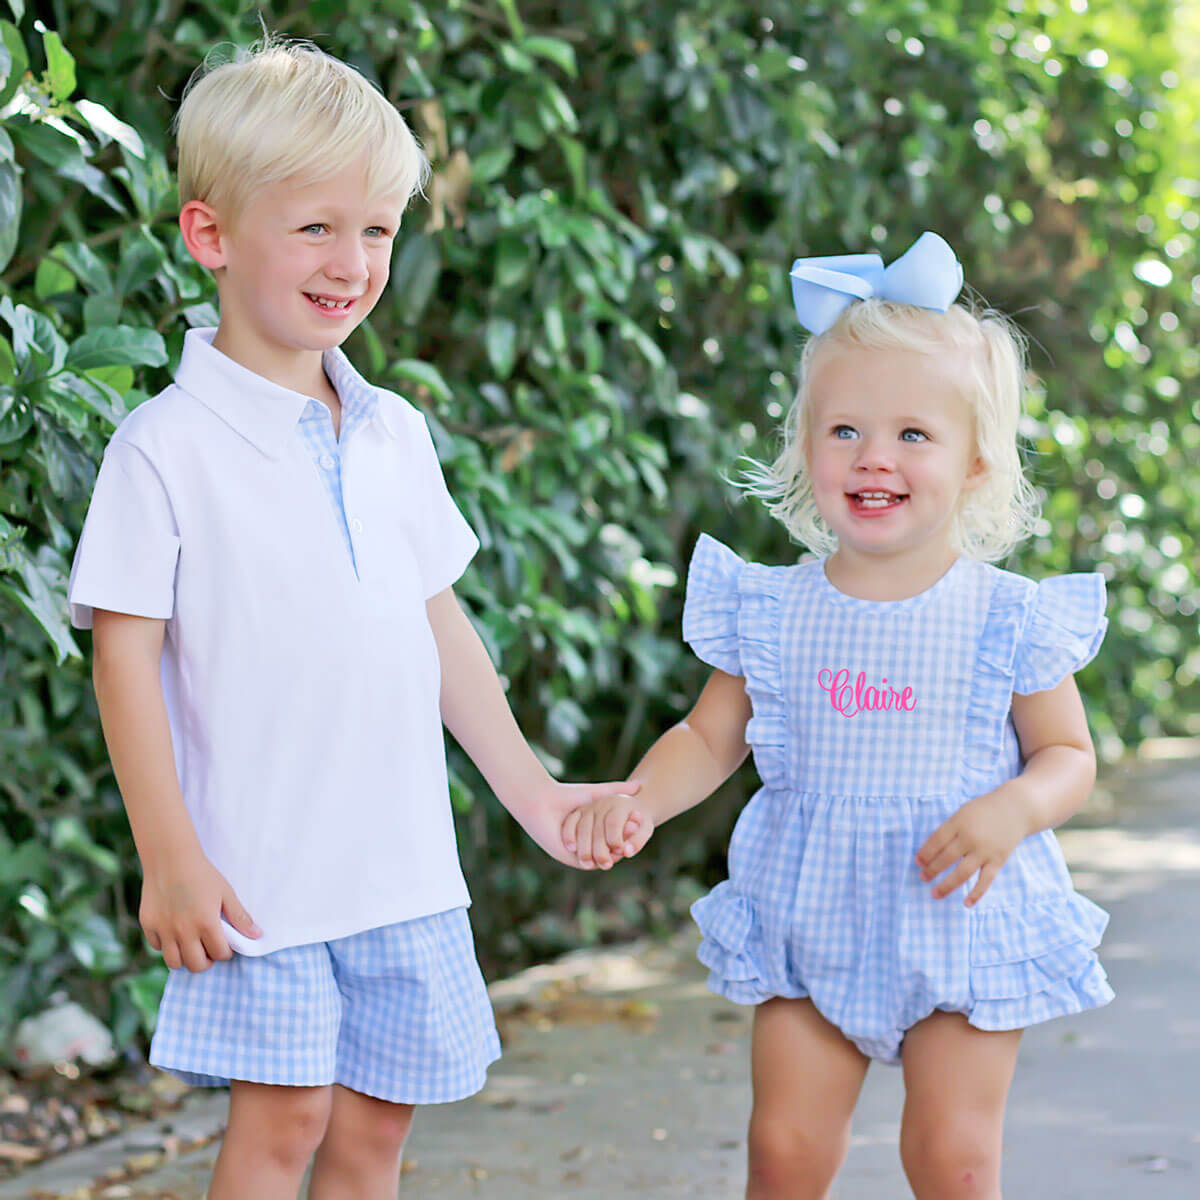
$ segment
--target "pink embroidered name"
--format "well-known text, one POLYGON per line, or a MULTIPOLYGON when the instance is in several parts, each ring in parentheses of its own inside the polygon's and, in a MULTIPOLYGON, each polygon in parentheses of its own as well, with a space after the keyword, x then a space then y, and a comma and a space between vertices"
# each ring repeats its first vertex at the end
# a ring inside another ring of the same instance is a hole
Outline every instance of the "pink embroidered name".
POLYGON ((886 711, 913 711, 916 706, 916 699, 911 686, 898 689, 889 684, 885 676, 878 686, 867 684, 865 672, 859 672, 852 683, 849 669, 834 670, 823 668, 818 673, 818 683, 821 689, 827 693, 832 707, 843 716, 849 718, 863 712, 886 711))

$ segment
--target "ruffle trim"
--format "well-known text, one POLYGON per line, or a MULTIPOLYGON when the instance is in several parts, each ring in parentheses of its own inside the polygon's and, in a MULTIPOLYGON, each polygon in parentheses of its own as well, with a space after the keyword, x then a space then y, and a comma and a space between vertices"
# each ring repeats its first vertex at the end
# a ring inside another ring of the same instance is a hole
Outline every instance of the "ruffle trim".
POLYGON ((727 881, 718 885, 710 893, 693 903, 690 911, 703 936, 697 951, 698 958, 711 971, 710 984, 714 990, 738 1004, 758 1004, 779 993, 767 985, 760 964, 763 948, 750 903, 732 889, 732 885, 727 881))
POLYGON ((735 552, 707 534, 702 534, 697 542, 689 564, 682 624, 682 636, 702 661, 729 674, 743 675, 738 643, 738 579, 746 564, 735 552))
POLYGON ((994 767, 1004 745, 1004 732, 1010 709, 1017 648, 1026 621, 1032 586, 1027 579, 996 569, 989 608, 980 634, 964 721, 962 796, 970 797, 982 794, 993 786, 994 767))
POLYGON ((1023 907, 1009 907, 978 911, 970 955, 970 982, 974 1003, 969 1019, 978 1029, 1017 1029, 1055 1017, 1076 1013, 1107 1003, 1114 996, 1095 953, 1108 922, 1107 914, 1089 900, 1071 891, 1044 901, 1023 907))
POLYGON ((1037 584, 1028 621, 1017 653, 1013 690, 1025 694, 1051 689, 1092 660, 1100 648, 1106 631, 1104 579, 1098 574, 1076 573, 1046 579, 1037 584))
POLYGON ((744 676, 753 711, 745 734, 763 784, 773 788, 788 786, 787 711, 783 693, 780 654, 780 603, 785 584, 783 569, 745 561, 725 545, 706 534, 699 537, 689 568, 683 620, 683 635, 700 659, 725 672, 744 676))

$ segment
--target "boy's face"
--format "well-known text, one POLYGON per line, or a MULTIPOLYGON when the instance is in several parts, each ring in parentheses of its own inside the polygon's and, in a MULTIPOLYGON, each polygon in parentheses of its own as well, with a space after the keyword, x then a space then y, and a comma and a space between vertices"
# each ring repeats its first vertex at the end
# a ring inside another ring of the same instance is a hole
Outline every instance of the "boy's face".
POLYGON ((362 167, 358 163, 319 183, 304 184, 285 179, 256 189, 240 212, 222 222, 218 213, 221 261, 215 273, 221 302, 221 329, 234 333, 243 352, 270 360, 323 351, 340 344, 374 307, 388 279, 392 248, 404 205, 398 197, 367 198, 362 167))

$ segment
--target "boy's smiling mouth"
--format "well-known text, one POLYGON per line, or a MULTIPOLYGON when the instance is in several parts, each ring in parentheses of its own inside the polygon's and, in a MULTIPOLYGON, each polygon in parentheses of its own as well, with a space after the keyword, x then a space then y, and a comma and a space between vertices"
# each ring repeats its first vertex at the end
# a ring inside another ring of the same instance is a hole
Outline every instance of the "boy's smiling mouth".
POLYGON ((345 297, 341 298, 310 293, 304 293, 309 301, 317 307, 328 312, 344 313, 354 304, 358 297, 345 297))

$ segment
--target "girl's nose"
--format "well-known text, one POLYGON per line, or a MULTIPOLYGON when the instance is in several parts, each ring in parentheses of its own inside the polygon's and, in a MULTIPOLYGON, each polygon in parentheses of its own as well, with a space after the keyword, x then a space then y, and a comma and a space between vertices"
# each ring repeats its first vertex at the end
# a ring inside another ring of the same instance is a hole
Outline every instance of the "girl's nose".
POLYGON ((859 446, 859 451, 855 458, 854 465, 856 469, 866 471, 875 471, 882 470, 891 471, 895 469, 895 459, 890 450, 881 440, 869 437, 863 439, 859 446))

